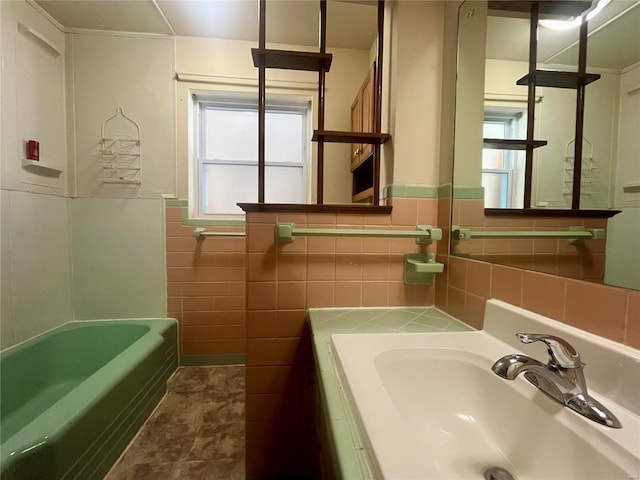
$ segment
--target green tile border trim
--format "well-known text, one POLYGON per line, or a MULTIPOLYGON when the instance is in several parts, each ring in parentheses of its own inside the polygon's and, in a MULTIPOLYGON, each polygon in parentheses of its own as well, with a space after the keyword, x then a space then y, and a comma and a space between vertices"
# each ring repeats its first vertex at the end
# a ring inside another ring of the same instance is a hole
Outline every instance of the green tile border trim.
POLYGON ((390 185, 383 188, 383 198, 410 198, 433 199, 438 199, 438 187, 426 185, 390 185))
POLYGON ((225 354, 203 355, 180 355, 180 366, 195 366, 218 365, 234 365, 245 364, 245 355, 240 353, 236 354, 225 354))
POLYGON ((440 185, 438 188, 438 198, 451 198, 452 196, 452 184, 448 183, 446 184, 440 185))
POLYGON ((484 187, 469 187, 453 186, 453 199, 470 200, 484 200, 484 187))
POLYGON ((181 224, 185 226, 203 227, 210 226, 222 226, 243 227, 247 224, 245 220, 233 219, 193 219, 188 217, 188 200, 169 198, 165 198, 165 207, 180 207, 181 211, 181 224))

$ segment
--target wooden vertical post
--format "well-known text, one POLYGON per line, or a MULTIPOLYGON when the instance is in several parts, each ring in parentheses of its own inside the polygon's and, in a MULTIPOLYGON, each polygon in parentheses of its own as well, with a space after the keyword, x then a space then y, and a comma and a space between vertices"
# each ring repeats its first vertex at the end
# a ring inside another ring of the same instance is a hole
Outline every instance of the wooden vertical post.
POLYGON ((576 120, 574 150, 573 178, 572 195, 572 210, 580 210, 582 164, 583 144, 584 107, 585 99, 585 90, 587 46, 588 23, 585 18, 580 26, 577 87, 576 104, 576 120))
POLYGON ((535 107, 536 74, 537 54, 537 32, 539 12, 539 6, 537 2, 532 2, 530 16, 529 66, 527 112, 527 137, 525 167, 524 204, 524 208, 531 208, 533 168, 533 152, 534 148, 533 143, 534 137, 535 107))
MULTIPOLYGON (((383 58, 384 28, 384 14, 385 4, 384 0, 378 0, 377 25, 378 29, 377 44, 377 55, 375 73, 374 98, 374 133, 381 133, 382 97, 382 76, 383 70, 382 66, 383 58)), ((378 207, 380 196, 381 145, 378 143, 374 145, 373 154, 373 205, 378 207)))
MULTIPOLYGON (((320 138, 317 144, 317 204, 323 204, 324 174, 324 140, 320 138)), ((324 122, 326 74, 324 66, 322 66, 319 71, 318 94, 318 122, 317 129, 324 132, 324 122)), ((326 0, 320 0, 320 16, 319 39, 320 53, 326 53, 326 22, 327 10, 326 0)))
MULTIPOLYGON (((259 116, 258 121, 258 203, 265 203, 265 140, 266 118, 266 67, 262 63, 258 69, 258 112, 259 116)), ((266 0, 259 0, 259 49, 264 50, 266 47, 266 0)))

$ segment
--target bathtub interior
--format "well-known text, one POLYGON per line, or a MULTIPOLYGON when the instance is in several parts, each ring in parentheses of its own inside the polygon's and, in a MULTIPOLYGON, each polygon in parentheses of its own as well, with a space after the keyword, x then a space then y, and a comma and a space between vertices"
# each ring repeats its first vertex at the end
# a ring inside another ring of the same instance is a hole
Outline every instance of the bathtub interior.
POLYGON ((14 350, 3 353, 0 359, 0 377, 2 385, 0 396, 1 428, 0 441, 4 442, 50 407, 150 330, 149 326, 137 324, 124 324, 118 321, 118 324, 94 324, 66 326, 58 331, 54 332, 42 341, 35 340, 21 345, 14 350))

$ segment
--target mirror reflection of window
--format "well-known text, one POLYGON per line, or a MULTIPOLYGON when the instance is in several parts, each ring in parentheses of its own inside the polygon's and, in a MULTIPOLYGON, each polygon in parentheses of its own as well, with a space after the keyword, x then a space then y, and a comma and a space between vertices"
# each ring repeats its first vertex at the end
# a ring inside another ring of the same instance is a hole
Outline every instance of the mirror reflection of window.
MULTIPOLYGON (((524 180, 524 151, 484 148, 482 152, 482 185, 485 197, 485 208, 522 208, 523 202, 521 193, 524 180)), ((517 139, 522 137, 526 127, 526 120, 523 109, 513 108, 502 108, 498 110, 485 110, 483 126, 483 137, 495 139, 517 139)))

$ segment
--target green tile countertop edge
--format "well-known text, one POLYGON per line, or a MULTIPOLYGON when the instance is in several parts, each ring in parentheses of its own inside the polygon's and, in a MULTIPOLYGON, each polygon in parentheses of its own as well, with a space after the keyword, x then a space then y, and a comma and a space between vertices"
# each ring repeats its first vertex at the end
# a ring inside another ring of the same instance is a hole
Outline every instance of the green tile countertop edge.
POLYGON ((381 308, 354 308, 342 309, 338 308, 308 309, 308 318, 312 337, 313 349, 320 389, 321 398, 330 437, 336 472, 340 479, 370 479, 371 475, 366 465, 365 454, 351 410, 345 398, 337 372, 330 343, 331 335, 337 333, 414 333, 470 331, 474 329, 434 307, 383 307, 381 308))

